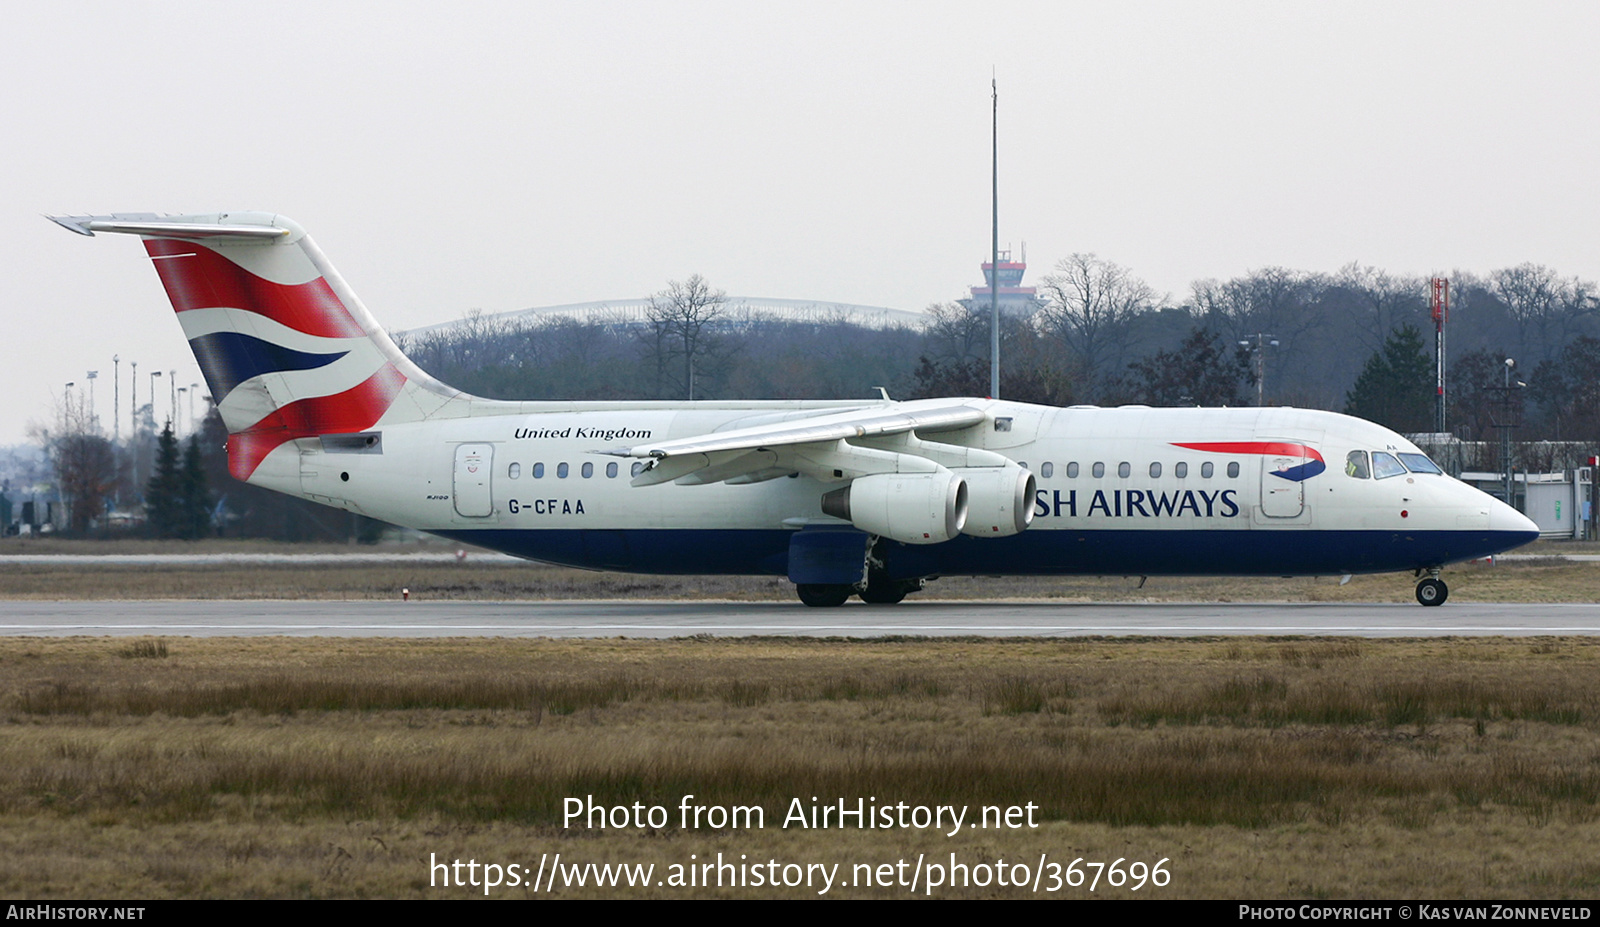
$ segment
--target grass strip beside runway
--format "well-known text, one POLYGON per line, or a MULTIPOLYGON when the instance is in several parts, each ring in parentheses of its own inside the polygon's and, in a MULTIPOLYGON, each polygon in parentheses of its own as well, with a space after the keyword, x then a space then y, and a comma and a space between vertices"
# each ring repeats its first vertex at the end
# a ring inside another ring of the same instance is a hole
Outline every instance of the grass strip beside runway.
MULTIPOLYGON (((1600 878, 1590 836, 1600 813, 1598 643, 1586 639, 901 641, 719 640, 660 641, 137 639, 0 639, 1 832, 10 864, 0 871, 0 889, 15 897, 178 896, 455 897, 463 892, 426 886, 429 853, 520 861, 547 850, 598 861, 678 861, 703 854, 878 860, 922 852, 989 858, 1172 858, 1173 882, 1154 897, 1591 897, 1600 878), (959 833, 780 828, 792 798, 923 804, 1038 805, 1040 828, 959 833), (762 807, 768 825, 760 830, 564 828, 563 800, 586 796, 603 805, 678 805, 687 794, 703 805, 762 807)), ((992 888, 945 895, 1007 894, 992 888)))

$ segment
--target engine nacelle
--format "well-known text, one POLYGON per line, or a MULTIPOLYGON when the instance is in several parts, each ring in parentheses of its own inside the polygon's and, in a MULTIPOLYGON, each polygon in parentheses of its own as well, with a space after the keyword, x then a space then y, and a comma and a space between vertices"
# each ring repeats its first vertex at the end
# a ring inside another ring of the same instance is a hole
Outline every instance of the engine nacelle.
POLYGON ((875 474, 857 478, 846 487, 826 493, 821 500, 822 511, 827 515, 848 520, 863 531, 911 544, 933 544, 949 540, 961 532, 967 516, 968 499, 966 482, 948 469, 933 473, 911 474, 875 474))
POLYGON ((967 483, 969 513, 961 533, 977 537, 1002 537, 1020 533, 1030 525, 1035 513, 1037 482, 1034 475, 1014 462, 1003 467, 954 470, 967 483))

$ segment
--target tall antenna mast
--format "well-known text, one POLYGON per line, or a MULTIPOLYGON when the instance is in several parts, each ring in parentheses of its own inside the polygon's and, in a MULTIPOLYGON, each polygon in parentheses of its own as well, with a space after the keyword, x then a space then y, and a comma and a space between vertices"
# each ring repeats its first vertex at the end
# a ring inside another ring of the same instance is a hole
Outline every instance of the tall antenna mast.
POLYGON ((1449 299, 1449 279, 1436 277, 1431 280, 1431 291, 1430 306, 1432 318, 1436 325, 1436 431, 1442 433, 1446 431, 1446 371, 1445 326, 1447 320, 1449 299))
POLYGON ((997 77, 992 76, 992 247, 990 283, 991 303, 991 361, 990 398, 1000 399, 999 364, 1000 324, 998 302, 999 276, 998 223, 998 110, 997 77))

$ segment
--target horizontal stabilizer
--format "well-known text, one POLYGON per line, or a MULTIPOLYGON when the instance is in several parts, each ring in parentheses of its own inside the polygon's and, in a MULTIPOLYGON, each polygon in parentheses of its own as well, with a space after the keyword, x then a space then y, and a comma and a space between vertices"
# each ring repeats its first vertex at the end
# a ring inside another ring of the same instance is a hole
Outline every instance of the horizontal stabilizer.
POLYGON ((163 220, 154 216, 139 215, 128 217, 106 216, 47 217, 54 222, 75 233, 91 237, 97 232, 118 233, 188 239, 229 238, 269 240, 291 235, 291 229, 265 225, 232 225, 163 220))

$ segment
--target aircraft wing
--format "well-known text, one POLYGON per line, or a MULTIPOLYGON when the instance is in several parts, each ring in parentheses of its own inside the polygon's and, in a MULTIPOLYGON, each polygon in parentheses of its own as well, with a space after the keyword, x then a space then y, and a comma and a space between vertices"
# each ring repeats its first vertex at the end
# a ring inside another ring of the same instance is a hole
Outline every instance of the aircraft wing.
POLYGON ((651 467, 633 480, 633 485, 648 485, 675 480, 686 483, 747 482, 801 472, 819 475, 841 470, 856 471, 858 463, 870 470, 882 469, 868 462, 886 452, 846 445, 851 439, 874 439, 920 432, 934 433, 962 429, 984 422, 989 416, 982 409, 948 400, 930 403, 902 403, 872 406, 791 422, 783 422, 615 449, 604 452, 616 456, 652 459, 651 467), (853 459, 841 463, 840 454, 853 459))

